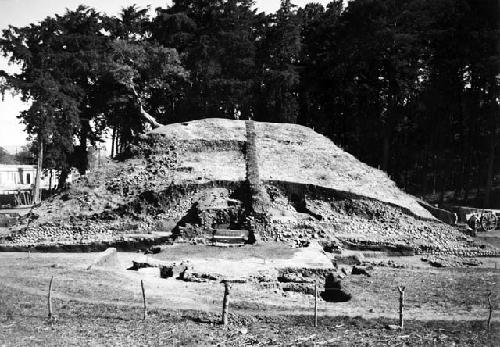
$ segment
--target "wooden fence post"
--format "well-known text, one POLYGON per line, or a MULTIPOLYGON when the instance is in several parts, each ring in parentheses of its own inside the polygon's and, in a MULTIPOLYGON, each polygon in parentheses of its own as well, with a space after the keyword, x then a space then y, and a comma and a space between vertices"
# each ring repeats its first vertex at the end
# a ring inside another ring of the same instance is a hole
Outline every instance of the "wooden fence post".
POLYGON ((144 284, 142 279, 141 281, 141 286, 143 301, 143 320, 146 320, 147 318, 147 306, 145 290, 144 284))
POLYGON ((490 291, 488 295, 489 313, 488 317, 487 326, 488 332, 491 328, 491 322, 493 307, 491 302, 491 298, 492 292, 490 291))
POLYGON ((230 288, 229 284, 227 280, 223 280, 224 286, 223 308, 222 315, 222 322, 223 326, 226 326, 228 322, 228 312, 230 288))
POLYGON ((318 318, 317 313, 318 315, 317 308, 317 281, 315 281, 314 286, 314 327, 317 327, 318 322, 318 318))
POLYGON ((404 329, 404 320, 403 316, 404 300, 405 287, 403 286, 398 286, 398 290, 400 294, 399 301, 399 325, 401 329, 404 329))
POLYGON ((52 308, 52 300, 51 295, 53 280, 53 276, 52 276, 49 284, 48 295, 47 304, 48 302, 48 318, 52 318, 53 317, 52 308))

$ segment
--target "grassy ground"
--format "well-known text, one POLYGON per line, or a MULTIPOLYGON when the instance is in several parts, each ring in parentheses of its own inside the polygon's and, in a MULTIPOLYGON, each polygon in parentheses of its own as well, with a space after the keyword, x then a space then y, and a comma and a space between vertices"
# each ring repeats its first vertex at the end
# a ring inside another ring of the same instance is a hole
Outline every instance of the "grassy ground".
POLYGON ((118 345, 122 346, 141 345, 213 345, 230 346, 253 345, 257 346, 276 345, 295 345, 380 346, 431 345, 496 346, 499 340, 498 325, 494 326, 494 331, 488 332, 484 331, 484 322, 473 321, 461 322, 431 321, 407 321, 405 331, 387 329, 387 324, 396 324, 394 320, 380 318, 368 320, 357 317, 322 317, 317 328, 312 327, 312 316, 275 316, 231 315, 228 327, 224 328, 220 325, 220 318, 218 314, 187 310, 175 310, 153 309, 150 313, 147 321, 142 321, 142 311, 140 306, 122 306, 110 304, 86 303, 73 300, 54 300, 57 318, 53 321, 46 318, 45 298, 9 289, 0 285, 0 325, 1 329, 0 344, 6 346, 118 345))
POLYGON ((498 346, 500 325, 496 314, 491 332, 485 330, 487 314, 486 293, 493 290, 493 304, 498 305, 499 272, 492 269, 395 269, 377 266, 370 277, 350 276, 344 281, 355 296, 349 303, 329 303, 319 300, 319 327, 312 327, 312 297, 296 293, 287 293, 274 289, 266 289, 254 284, 235 285, 231 291, 231 314, 229 327, 224 329, 219 325, 222 287, 218 282, 192 283, 154 278, 145 273, 125 271, 120 268, 85 270, 96 256, 91 254, 42 254, 0 253, 0 346, 49 345, 228 345, 315 345, 356 346, 449 345, 498 346), (387 329, 387 324, 396 324, 397 312, 397 285, 405 285, 407 289, 407 321, 405 331, 387 329), (46 297, 48 282, 54 275, 54 311, 57 319, 52 322, 47 320, 46 297), (146 322, 142 321, 140 278, 145 282, 151 314, 146 322))

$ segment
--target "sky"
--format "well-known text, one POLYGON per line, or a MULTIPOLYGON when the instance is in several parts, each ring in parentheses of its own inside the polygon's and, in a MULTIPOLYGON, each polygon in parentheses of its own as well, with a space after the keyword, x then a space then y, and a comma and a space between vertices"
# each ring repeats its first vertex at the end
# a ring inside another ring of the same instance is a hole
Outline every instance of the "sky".
MULTIPOLYGON (((143 7, 151 5, 152 10, 157 7, 164 7, 172 3, 171 1, 161 0, 0 0, 0 30, 6 29, 9 25, 18 26, 24 26, 34 22, 38 22, 51 15, 64 13, 67 8, 74 9, 81 4, 85 4, 109 15, 116 15, 120 12, 121 8, 134 4, 143 7)), ((17 117, 22 110, 27 109, 29 105, 21 101, 18 96, 13 96, 7 92, 2 100, 0 100, 0 146, 9 151, 13 152, 21 146, 27 143, 27 133, 24 132, 24 125, 20 124, 19 120, 17 117)), ((255 0, 256 8, 265 12, 274 12, 279 8, 280 0, 255 0)), ((16 66, 9 66, 6 58, 0 57, 0 69, 12 72, 16 70, 16 66)), ((310 2, 318 2, 326 5, 330 0, 296 0, 292 2, 301 7, 310 2)))

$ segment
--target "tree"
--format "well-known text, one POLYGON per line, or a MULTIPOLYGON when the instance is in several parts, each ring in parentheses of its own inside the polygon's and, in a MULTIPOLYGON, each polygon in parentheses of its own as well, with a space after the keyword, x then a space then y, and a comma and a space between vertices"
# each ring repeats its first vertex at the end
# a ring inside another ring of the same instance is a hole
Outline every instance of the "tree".
POLYGON ((117 153, 122 152, 138 135, 151 127, 157 127, 167 122, 174 117, 175 104, 182 96, 187 85, 189 74, 183 67, 176 49, 169 48, 159 45, 156 41, 150 40, 151 34, 151 22, 147 14, 147 9, 142 9, 133 6, 123 9, 119 17, 110 18, 108 24, 111 39, 109 44, 107 53, 102 62, 100 75, 96 84, 95 92, 91 96, 96 112, 104 117, 101 127, 111 127, 113 131, 113 147, 117 153))
POLYGON ((33 104, 21 117, 34 141, 34 148, 44 152, 43 166, 67 172, 73 165, 85 172, 88 145, 101 141, 104 133, 112 128, 114 147, 121 153, 142 133, 152 126, 207 117, 239 118, 278 122, 297 122, 314 128, 368 164, 382 168, 409 192, 421 194, 437 192, 444 201, 445 192, 454 191, 456 197, 466 203, 471 192, 475 190, 475 205, 490 206, 494 201, 494 178, 500 165, 499 52, 498 3, 494 0, 478 2, 471 0, 352 0, 344 10, 342 0, 334 0, 326 7, 313 3, 297 9, 289 0, 282 0, 279 11, 268 15, 257 13, 252 0, 174 0, 172 6, 159 10, 151 21, 145 8, 126 7, 118 17, 108 17, 84 6, 29 26, 4 30, 0 50, 23 68, 20 74, 11 75, 0 71, 0 93, 12 88, 33 104))
POLYGON ((37 138, 38 143, 36 147, 40 152, 45 152, 48 160, 41 159, 45 166, 62 170, 60 186, 64 186, 64 181, 71 167, 76 166, 82 174, 88 169, 87 148, 102 140, 103 134, 110 126, 119 131, 122 149, 139 133, 144 131, 146 122, 161 125, 154 117, 159 117, 160 121, 167 118, 170 110, 167 103, 178 96, 188 75, 182 67, 176 51, 148 41, 150 23, 146 10, 133 7, 125 8, 119 18, 108 17, 81 5, 75 11, 68 11, 62 16, 49 17, 40 23, 20 28, 11 27, 3 32, 0 48, 13 62, 21 65, 21 73, 15 74, 1 73, 5 81, 1 86, 11 88, 22 94, 23 101, 32 101, 31 107, 20 115, 27 128, 28 133, 37 138))
POLYGON ((62 160, 55 165, 62 172, 60 185, 64 185, 64 180, 70 167, 75 164, 82 173, 86 168, 85 154, 88 139, 94 140, 99 134, 92 132, 91 122, 94 117, 88 96, 95 83, 100 58, 104 50, 103 17, 94 10, 81 6, 74 11, 68 11, 62 16, 49 17, 40 23, 20 28, 12 27, 3 31, 0 47, 4 54, 9 57, 11 62, 21 66, 21 73, 9 75, 5 74, 9 87, 21 93, 23 101, 31 101, 31 107, 20 115, 28 133, 37 137, 39 154, 45 149, 57 149, 60 153, 51 157, 62 160), (80 137, 75 151, 74 137, 80 137))
POLYGON ((118 131, 117 136, 120 140, 122 152, 134 139, 137 135, 143 133, 148 124, 154 127, 162 126, 158 121, 165 122, 173 116, 169 107, 179 96, 179 91, 186 82, 189 76, 186 70, 182 67, 179 56, 175 49, 166 48, 147 42, 132 42, 116 39, 110 46, 111 50, 105 63, 105 68, 98 84, 97 94, 99 98, 100 111, 107 114, 107 125, 111 126, 118 131))
POLYGON ((326 10, 322 5, 312 3, 307 5, 303 9, 299 9, 298 14, 300 19, 303 47, 301 57, 303 67, 300 72, 300 78, 301 82, 299 103, 300 103, 299 123, 314 128, 318 131, 328 135, 339 144, 345 145, 346 141, 338 135, 345 135, 344 127, 340 127, 341 122, 345 117, 341 116, 347 90, 339 88, 342 82, 337 76, 344 72, 340 69, 334 69, 340 61, 337 34, 339 30, 338 21, 343 10, 342 1, 330 2, 326 10))
POLYGON ((253 2, 249 0, 199 1, 179 0, 173 2, 172 6, 159 12, 153 23, 153 38, 168 48, 172 46, 178 49, 184 65, 190 72, 190 87, 186 89, 185 96, 176 100, 172 107, 178 120, 194 119, 208 117, 239 118, 247 118, 251 116, 252 110, 255 68, 255 24, 258 17, 252 8, 253 2))
POLYGON ((288 0, 282 0, 281 5, 276 14, 269 17, 264 35, 259 46, 259 57, 258 61, 259 75, 257 97, 258 101, 256 119, 278 122, 288 122, 293 123, 297 121, 299 109, 298 104, 298 91, 300 83, 300 77, 299 68, 302 45, 300 25, 295 6, 288 0))
MULTIPOLYGON (((454 190, 456 199, 469 204, 468 196, 475 187, 477 196, 481 194, 482 187, 486 187, 482 204, 485 207, 490 205, 489 198, 494 172, 498 134, 498 70, 498 50, 499 32, 496 20, 498 5, 495 1, 485 1, 480 4, 467 0, 451 0, 437 3, 433 2, 425 2, 425 16, 427 20, 422 29, 422 37, 428 43, 429 55, 425 90, 422 94, 419 116, 421 125, 427 127, 428 131, 424 133, 425 144, 424 157, 420 159, 422 170, 416 176, 424 177, 423 189, 427 191, 427 181, 431 181, 432 190, 440 189, 442 201, 446 190, 454 190)), ((480 201, 473 202, 480 206, 480 201)))

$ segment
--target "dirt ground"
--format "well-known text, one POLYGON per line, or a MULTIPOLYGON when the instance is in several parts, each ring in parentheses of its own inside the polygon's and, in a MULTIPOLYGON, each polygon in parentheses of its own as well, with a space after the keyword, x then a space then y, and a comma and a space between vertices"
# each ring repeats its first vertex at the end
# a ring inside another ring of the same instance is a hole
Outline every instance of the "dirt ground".
MULTIPOLYGON (((431 268, 415 259, 391 257, 395 263, 406 264, 406 268, 400 269, 384 266, 375 266, 370 276, 350 275, 343 280, 353 294, 352 301, 341 303, 318 301, 319 321, 317 328, 313 327, 314 296, 285 291, 278 288, 265 288, 254 282, 232 285, 230 299, 230 325, 225 328, 219 325, 223 287, 217 280, 200 283, 186 282, 171 278, 161 280, 154 270, 127 271, 132 259, 143 259, 144 255, 137 253, 119 253, 119 266, 86 270, 99 254, 82 254, 0 253, 0 346, 39 345, 228 345, 319 345, 352 346, 449 345, 496 346, 500 340, 500 317, 498 312, 500 271, 492 267, 472 268, 431 268), (406 327, 403 331, 388 329, 388 325, 397 323, 398 284, 406 286, 406 327), (47 284, 54 275, 54 311, 57 318, 53 321, 47 320, 47 284), (145 284, 150 314, 147 321, 142 321, 142 298, 140 288, 141 279, 145 284), (490 290, 495 308, 491 332, 485 329, 488 315, 487 294, 490 290)), ((244 250, 240 259, 231 255, 234 249, 221 251, 207 248, 207 252, 191 257, 191 261, 220 272, 225 268, 235 269, 236 262, 242 264, 240 273, 271 271, 291 261, 301 262, 309 260, 308 253, 298 250, 277 252, 273 257, 272 249, 244 250), (263 254, 268 258, 264 264, 263 254)), ((157 259, 181 261, 194 251, 191 246, 160 254, 157 259)))
POLYGON ((492 231, 486 232, 479 232, 477 235, 477 239, 481 240, 490 244, 498 248, 500 248, 500 229, 497 229, 492 231))

